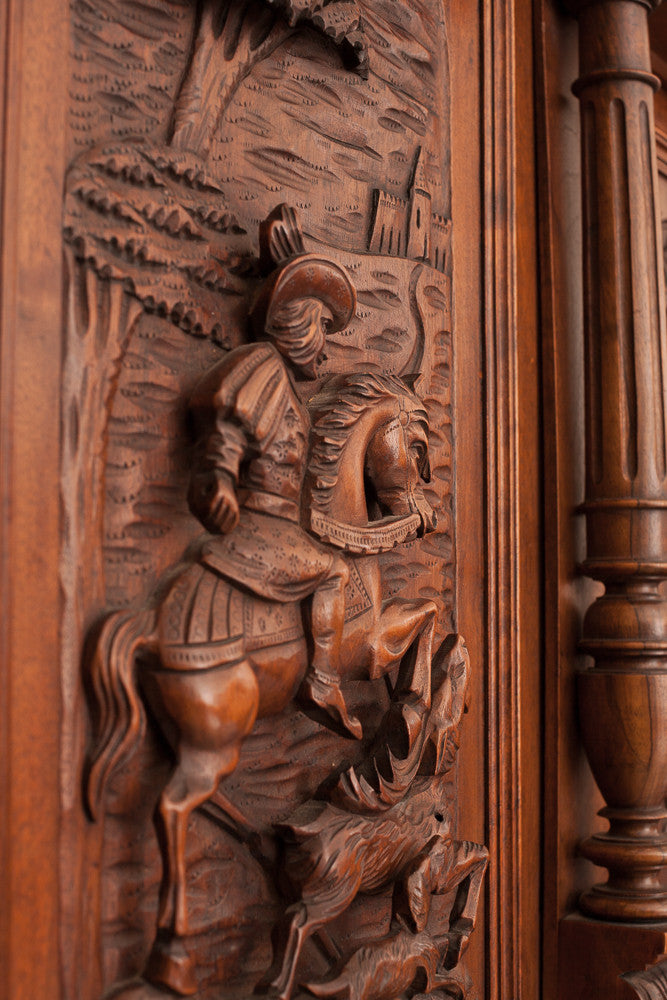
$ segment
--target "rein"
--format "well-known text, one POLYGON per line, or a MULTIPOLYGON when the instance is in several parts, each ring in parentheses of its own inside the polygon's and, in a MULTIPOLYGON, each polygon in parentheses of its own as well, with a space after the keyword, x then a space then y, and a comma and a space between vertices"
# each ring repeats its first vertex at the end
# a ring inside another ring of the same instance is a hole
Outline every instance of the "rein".
POLYGON ((386 517, 380 520, 371 522, 366 526, 355 526, 336 520, 317 510, 311 512, 311 529, 321 540, 336 547, 355 554, 377 554, 391 549, 410 538, 416 537, 421 521, 419 514, 415 513, 404 515, 386 517))

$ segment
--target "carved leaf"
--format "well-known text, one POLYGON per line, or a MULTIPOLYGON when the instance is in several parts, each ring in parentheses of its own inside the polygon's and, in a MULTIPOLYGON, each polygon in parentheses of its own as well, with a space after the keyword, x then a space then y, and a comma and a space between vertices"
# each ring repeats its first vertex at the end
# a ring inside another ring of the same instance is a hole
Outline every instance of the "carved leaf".
POLYGON ((234 333, 224 321, 229 314, 229 297, 243 302, 249 294, 256 264, 251 254, 242 250, 245 232, 224 202, 221 187, 198 158, 187 152, 135 143, 114 143, 95 148, 76 160, 68 174, 64 230, 79 259, 89 263, 99 275, 123 281, 146 307, 166 315, 186 331, 210 336, 227 346, 240 339, 240 331, 234 333))

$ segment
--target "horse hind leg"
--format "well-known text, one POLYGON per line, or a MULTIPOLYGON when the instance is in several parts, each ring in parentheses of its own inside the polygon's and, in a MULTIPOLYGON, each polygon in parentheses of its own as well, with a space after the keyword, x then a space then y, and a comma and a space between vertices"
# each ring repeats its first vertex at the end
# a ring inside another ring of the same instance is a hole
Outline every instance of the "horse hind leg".
POLYGON ((188 933, 185 851, 188 823, 192 812, 212 797, 221 781, 237 767, 242 740, 250 731, 256 718, 259 699, 256 679, 249 662, 243 661, 214 670, 198 672, 153 671, 146 679, 145 689, 157 717, 170 739, 177 764, 161 795, 156 815, 156 828, 160 842, 163 865, 156 938, 145 972, 146 979, 159 985, 165 985, 181 995, 190 995, 197 990, 193 964, 183 943, 188 933))
POLYGON ((158 913, 157 934, 144 974, 146 979, 159 986, 166 986, 185 997, 197 992, 194 964, 183 943, 188 933, 185 854, 187 829, 191 813, 214 794, 220 781, 235 769, 240 751, 240 742, 228 748, 225 754, 212 754, 191 749, 183 752, 180 762, 162 793, 158 807, 156 819, 163 860, 163 872, 158 913))

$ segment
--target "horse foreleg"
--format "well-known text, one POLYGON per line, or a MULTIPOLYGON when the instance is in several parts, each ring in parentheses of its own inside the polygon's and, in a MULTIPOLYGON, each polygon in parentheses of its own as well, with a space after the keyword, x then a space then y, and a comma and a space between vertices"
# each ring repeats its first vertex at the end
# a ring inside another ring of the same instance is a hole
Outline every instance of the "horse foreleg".
POLYGON ((378 618, 369 640, 372 651, 370 673, 373 680, 380 677, 401 660, 417 637, 422 638, 424 646, 421 659, 428 662, 415 664, 415 669, 423 671, 423 680, 427 683, 430 676, 430 666, 434 628, 438 613, 437 605, 432 600, 410 600, 397 598, 387 602, 378 618))
POLYGON ((397 662, 401 663, 394 696, 398 696, 407 731, 409 747, 413 746, 422 730, 424 714, 431 706, 431 666, 434 633, 438 612, 436 604, 429 600, 410 600, 396 599, 389 602, 381 613, 369 643, 372 650, 370 677, 375 679, 383 675, 397 662))

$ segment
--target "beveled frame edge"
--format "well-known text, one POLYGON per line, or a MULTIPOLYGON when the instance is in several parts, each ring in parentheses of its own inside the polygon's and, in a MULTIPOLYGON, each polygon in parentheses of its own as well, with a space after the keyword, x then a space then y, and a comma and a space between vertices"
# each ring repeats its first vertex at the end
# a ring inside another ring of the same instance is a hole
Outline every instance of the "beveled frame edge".
POLYGON ((483 100, 482 109, 483 244, 486 470, 487 608, 488 842, 494 862, 489 870, 487 963, 489 1000, 528 1000, 537 997, 540 943, 536 925, 539 892, 540 776, 534 760, 540 756, 540 718, 541 546, 539 403, 537 389, 537 293, 534 185, 534 149, 531 57, 532 4, 517 0, 508 5, 484 2, 482 13, 483 100))
POLYGON ((60 587, 57 570, 60 544, 59 456, 60 452, 60 374, 62 331, 61 205, 65 158, 65 122, 69 61, 69 8, 58 0, 7 0, 2 13, 2 104, 0 370, 0 522, 2 641, 0 729, 2 736, 2 861, 6 895, 0 929, 4 991, 13 1000, 37 996, 60 997, 59 905, 60 733, 60 587))
POLYGON ((515 548, 518 513, 516 450, 509 431, 516 414, 516 245, 514 237, 516 210, 513 162, 515 153, 515 102, 511 81, 514 35, 514 4, 501 5, 485 0, 482 11, 482 97, 483 265, 486 389, 486 437, 487 639, 488 821, 487 843, 493 860, 488 872, 487 987, 490 1000, 520 996, 519 952, 520 901, 516 888, 520 848, 515 811, 506 807, 521 784, 515 749, 519 735, 516 702, 519 679, 518 642, 510 624, 517 619, 517 563, 510 557, 515 548))

